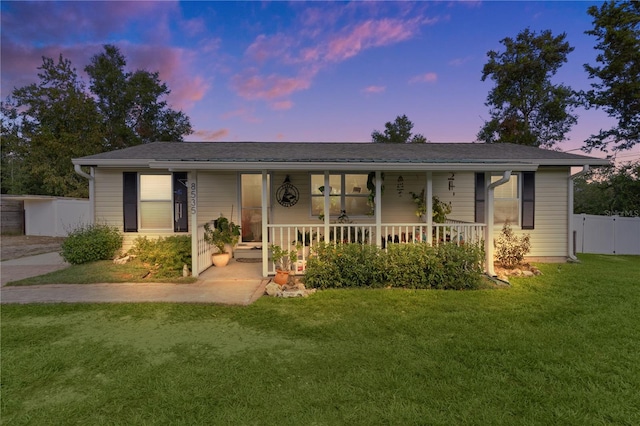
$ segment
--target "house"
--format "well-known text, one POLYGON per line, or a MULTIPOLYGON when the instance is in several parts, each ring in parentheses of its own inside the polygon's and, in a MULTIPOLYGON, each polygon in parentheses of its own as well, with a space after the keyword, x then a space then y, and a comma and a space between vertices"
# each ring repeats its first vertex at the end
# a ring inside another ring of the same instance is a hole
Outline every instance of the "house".
MULTIPOLYGON (((493 260, 493 237, 499 233, 504 222, 509 221, 516 232, 531 234, 530 260, 564 261, 574 256, 573 233, 570 227, 573 201, 573 178, 590 167, 609 164, 606 160, 580 155, 511 144, 449 143, 409 144, 241 142, 157 142, 74 159, 75 170, 89 180, 94 221, 116 226, 123 231, 125 250, 140 236, 192 235, 194 277, 211 266, 211 249, 203 240, 203 225, 223 215, 242 225, 242 238, 235 256, 260 253, 264 277, 274 273, 267 244, 289 245, 298 240, 310 245, 322 239, 351 241, 384 246, 389 243, 449 241, 485 244, 487 260, 493 260), (427 213, 433 210, 433 196, 452 206, 445 223, 434 223, 431 213, 418 217, 412 194, 423 194, 427 213), (583 168, 572 176, 574 167, 583 168)), ((493 261, 487 261, 487 272, 493 275, 493 261)))

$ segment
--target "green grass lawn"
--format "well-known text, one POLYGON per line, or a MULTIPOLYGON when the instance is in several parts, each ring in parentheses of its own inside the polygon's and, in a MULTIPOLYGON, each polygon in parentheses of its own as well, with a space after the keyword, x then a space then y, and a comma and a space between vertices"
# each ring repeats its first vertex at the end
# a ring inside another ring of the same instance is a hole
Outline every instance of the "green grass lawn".
POLYGON ((168 278, 150 274, 150 267, 142 262, 136 260, 123 264, 115 264, 109 260, 105 260, 76 265, 71 265, 63 269, 41 275, 10 282, 6 285, 13 286, 21 286, 50 284, 54 283, 59 284, 84 284, 107 283, 134 282, 159 282, 182 283, 192 283, 197 281, 197 278, 177 276, 168 278))
POLYGON ((640 425, 640 256, 581 255, 581 264, 541 265, 542 277, 513 279, 511 288, 479 291, 341 290, 322 291, 307 299, 262 298, 249 307, 184 304, 101 304, 1 305, 2 424, 122 424, 409 425, 413 424, 542 425, 640 425))

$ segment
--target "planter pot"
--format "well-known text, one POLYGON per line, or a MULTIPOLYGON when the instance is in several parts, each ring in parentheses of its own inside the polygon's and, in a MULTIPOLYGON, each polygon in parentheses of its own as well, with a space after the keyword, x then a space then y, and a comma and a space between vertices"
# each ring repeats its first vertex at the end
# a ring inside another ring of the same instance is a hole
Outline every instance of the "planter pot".
POLYGON ((276 274, 274 278, 274 282, 277 284, 282 285, 280 286, 287 284, 289 279, 289 271, 276 270, 276 274))
POLYGON ((228 253, 219 253, 217 254, 213 254, 212 256, 212 260, 213 264, 217 267, 223 267, 227 265, 230 259, 230 254, 228 253))

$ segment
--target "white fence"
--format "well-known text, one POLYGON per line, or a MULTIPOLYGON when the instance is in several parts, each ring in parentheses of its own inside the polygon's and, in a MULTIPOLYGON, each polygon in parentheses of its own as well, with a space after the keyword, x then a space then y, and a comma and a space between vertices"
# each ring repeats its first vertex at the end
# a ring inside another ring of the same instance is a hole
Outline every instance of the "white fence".
POLYGON ((640 217, 601 216, 580 214, 578 215, 573 215, 573 228, 575 232, 575 242, 576 252, 585 253, 608 254, 617 254, 640 255, 640 217))
POLYGON ((84 225, 93 223, 93 219, 90 214, 90 201, 86 199, 78 199, 58 197, 50 197, 24 196, 25 235, 43 236, 66 237, 70 231, 76 228, 80 225, 84 225))

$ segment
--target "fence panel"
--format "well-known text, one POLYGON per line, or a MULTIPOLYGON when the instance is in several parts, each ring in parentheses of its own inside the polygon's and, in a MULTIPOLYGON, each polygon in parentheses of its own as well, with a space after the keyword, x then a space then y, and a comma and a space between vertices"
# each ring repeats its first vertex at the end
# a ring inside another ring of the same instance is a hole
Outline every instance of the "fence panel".
POLYGON ((583 253, 606 254, 623 254, 640 255, 640 217, 603 216, 580 214, 581 215, 573 215, 573 228, 576 233, 576 251, 583 253))

